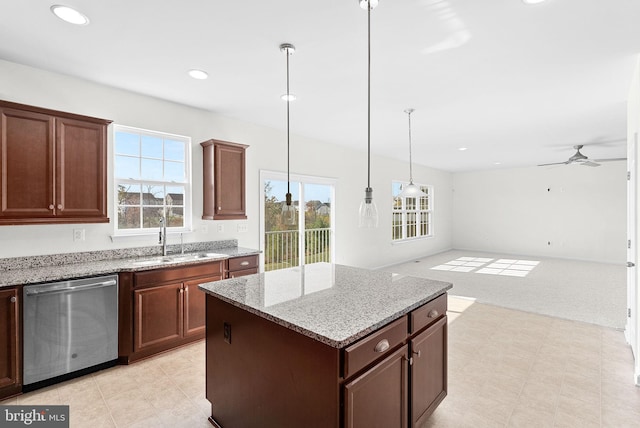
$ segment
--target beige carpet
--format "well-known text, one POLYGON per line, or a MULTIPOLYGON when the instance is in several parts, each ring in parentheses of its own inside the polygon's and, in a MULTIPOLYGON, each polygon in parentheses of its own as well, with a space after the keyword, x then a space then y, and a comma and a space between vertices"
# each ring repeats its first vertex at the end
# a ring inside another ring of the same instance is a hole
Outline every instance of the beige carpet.
POLYGON ((447 281, 455 284, 449 295, 473 298, 478 302, 567 319, 581 321, 622 330, 626 322, 626 267, 622 264, 609 264, 506 254, 499 254, 469 251, 454 250, 389 267, 384 270, 415 276, 447 281), (540 262, 523 277, 477 273, 483 266, 479 266, 469 272, 435 270, 430 268, 445 264, 462 257, 479 258, 497 260, 501 259, 534 260, 540 262))

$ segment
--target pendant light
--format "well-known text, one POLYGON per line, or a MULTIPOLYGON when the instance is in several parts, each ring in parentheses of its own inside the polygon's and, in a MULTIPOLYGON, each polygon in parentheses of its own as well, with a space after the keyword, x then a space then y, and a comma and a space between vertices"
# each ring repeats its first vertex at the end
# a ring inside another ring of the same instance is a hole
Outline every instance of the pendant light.
POLYGON ((411 130, 411 113, 415 110, 410 108, 403 111, 408 114, 409 140, 409 159, 410 179, 410 183, 400 192, 399 196, 404 198, 411 197, 418 197, 427 196, 427 194, 421 190, 418 186, 413 183, 412 172, 412 153, 411 130))
POLYGON ((289 56, 295 52, 295 47, 291 44, 285 43, 280 45, 280 50, 286 54, 286 94, 282 97, 287 104, 286 115, 287 113, 287 191, 285 200, 285 204, 282 205, 282 212, 283 222, 287 225, 294 225, 296 221, 296 212, 295 207, 292 202, 292 196, 290 192, 290 112, 289 105, 292 100, 296 98, 290 94, 289 85, 289 56))
POLYGON ((365 199, 360 203, 359 214, 359 226, 372 228, 378 226, 378 215, 377 208, 373 200, 373 190, 370 183, 370 141, 371 117, 370 110, 371 67, 371 10, 378 4, 378 0, 359 0, 360 7, 367 10, 367 14, 368 30, 367 35, 368 44, 367 85, 367 186, 365 190, 365 199))

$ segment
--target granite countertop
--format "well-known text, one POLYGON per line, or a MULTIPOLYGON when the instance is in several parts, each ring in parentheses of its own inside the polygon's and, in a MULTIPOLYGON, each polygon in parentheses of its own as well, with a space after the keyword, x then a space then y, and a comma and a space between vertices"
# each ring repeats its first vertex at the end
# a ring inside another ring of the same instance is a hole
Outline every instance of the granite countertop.
POLYGON ((343 348, 372 332, 442 294, 452 287, 452 283, 326 263, 316 263, 299 267, 267 272, 238 278, 202 284, 198 287, 209 294, 243 309, 336 348, 343 348))
POLYGON ((129 271, 141 271, 160 268, 196 264, 224 260, 232 257, 259 254, 260 250, 238 247, 235 239, 225 241, 213 241, 205 243, 186 244, 184 255, 180 253, 180 246, 170 246, 170 252, 166 258, 159 254, 157 246, 132 249, 111 250, 44 256, 21 257, 9 259, 0 259, 0 287, 31 284, 43 282, 47 282, 129 271), (197 254, 212 254, 198 258, 191 258, 197 254))

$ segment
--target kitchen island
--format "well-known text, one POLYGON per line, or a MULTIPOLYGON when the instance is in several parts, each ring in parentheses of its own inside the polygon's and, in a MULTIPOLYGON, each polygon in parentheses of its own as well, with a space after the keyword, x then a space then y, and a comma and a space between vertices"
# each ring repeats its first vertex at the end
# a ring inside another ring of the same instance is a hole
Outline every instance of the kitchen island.
POLYGON ((212 405, 211 423, 219 428, 254 427, 344 427, 396 427, 419 426, 446 396, 447 341, 446 326, 446 291, 452 287, 450 283, 325 263, 309 265, 199 285, 206 294, 206 396, 212 405))

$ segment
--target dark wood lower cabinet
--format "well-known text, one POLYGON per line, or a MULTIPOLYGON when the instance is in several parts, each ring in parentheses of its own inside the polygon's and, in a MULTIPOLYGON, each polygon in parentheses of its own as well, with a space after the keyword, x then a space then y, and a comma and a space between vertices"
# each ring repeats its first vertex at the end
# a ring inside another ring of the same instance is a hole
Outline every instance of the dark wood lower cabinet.
POLYGON ((21 287, 0 288, 0 399, 2 399, 20 393, 22 387, 21 348, 21 338, 20 328, 21 322, 20 307, 21 287))
POLYGON ((160 346, 171 344, 182 337, 182 324, 183 319, 182 312, 182 283, 175 283, 158 286, 154 286, 134 291, 134 308, 135 317, 134 322, 135 328, 134 335, 135 339, 134 352, 138 352, 152 346, 160 346))
POLYGON ((225 271, 225 260, 194 265, 162 268, 139 272, 124 272, 120 274, 119 323, 119 361, 126 364, 200 339, 205 338, 205 293, 198 289, 199 284, 221 280, 225 271))
POLYGON ((343 349, 335 348, 207 294, 206 299, 207 326, 206 337, 206 397, 212 404, 211 424, 223 428, 231 427, 260 428, 264 427, 293 428, 419 428, 447 394, 447 364, 446 295, 442 295, 411 313, 386 325, 357 342, 343 349))
POLYGON ((369 370, 344 385, 344 428, 390 428, 394 427, 403 428, 407 427, 408 413, 408 370, 409 366, 408 351, 408 346, 405 345, 369 370))
POLYGON ((420 427, 423 423, 433 412, 447 394, 447 317, 445 316, 412 339, 410 343, 412 354, 411 379, 411 401, 412 427, 420 427))

